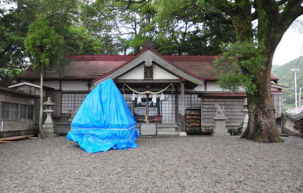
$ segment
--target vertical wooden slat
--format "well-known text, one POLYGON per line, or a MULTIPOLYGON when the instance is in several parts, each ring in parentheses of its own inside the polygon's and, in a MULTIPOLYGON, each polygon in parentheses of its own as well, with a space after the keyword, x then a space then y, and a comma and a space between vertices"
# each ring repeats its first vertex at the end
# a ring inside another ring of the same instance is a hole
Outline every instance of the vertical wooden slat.
POLYGON ((185 112, 185 100, 184 102, 185 93, 184 82, 181 82, 180 84, 181 88, 181 92, 180 95, 181 93, 180 97, 181 99, 180 104, 180 114, 184 116, 185 112))
POLYGON ((178 90, 176 85, 174 85, 175 95, 175 116, 176 124, 180 125, 179 124, 178 115, 179 111, 179 107, 178 102, 179 101, 178 96, 178 90))

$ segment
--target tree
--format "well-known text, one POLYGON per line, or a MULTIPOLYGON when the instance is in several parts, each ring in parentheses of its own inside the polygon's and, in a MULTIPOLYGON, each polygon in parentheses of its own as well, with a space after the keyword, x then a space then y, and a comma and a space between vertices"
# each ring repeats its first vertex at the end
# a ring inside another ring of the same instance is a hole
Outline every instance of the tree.
POLYGON ((41 138, 46 136, 42 128, 43 106, 43 76, 46 70, 49 69, 57 68, 59 75, 63 70, 65 65, 68 61, 66 56, 76 54, 96 54, 100 49, 100 42, 95 38, 83 27, 77 25, 77 0, 63 0, 65 1, 58 0, 54 1, 44 0, 40 2, 38 9, 42 14, 36 14, 36 20, 30 25, 29 30, 25 39, 25 47, 30 59, 32 68, 40 70, 40 110, 39 125, 41 138))
POLYGON ((52 64, 57 63, 54 61, 60 61, 65 56, 62 53, 62 49, 64 44, 64 40, 62 36, 55 32, 55 30, 51 27, 46 19, 42 17, 38 19, 30 25, 28 35, 25 40, 25 45, 26 49, 30 56, 32 64, 34 68, 38 68, 40 71, 40 104, 39 125, 40 135, 42 138, 46 136, 42 128, 43 108, 43 78, 44 70, 52 64))
MULTIPOLYGON (((179 9, 179 7, 189 3, 193 5, 203 5, 201 11, 206 12, 222 13, 233 23, 233 29, 236 34, 237 43, 227 47, 227 51, 225 59, 229 57, 228 61, 232 61, 233 71, 229 70, 223 78, 228 85, 241 81, 241 85, 246 87, 247 91, 249 118, 248 127, 242 137, 262 142, 281 142, 275 123, 274 110, 271 93, 271 76, 272 60, 274 52, 284 33, 295 19, 303 13, 302 0, 270 0, 266 1, 262 0, 236 0, 232 1, 226 0, 221 1, 209 0, 178 0, 178 3, 167 0, 159 0, 162 5, 171 3, 175 6, 174 9, 179 9), (249 48, 249 52, 242 51, 249 48), (236 75, 235 72, 240 73, 236 75)), ((169 6, 161 8, 163 12, 171 10, 169 6)))
MULTIPOLYGON (((166 17, 160 17, 159 7, 155 1, 151 0, 131 1, 133 0, 118 0, 116 1, 98 1, 102 4, 101 8, 106 10, 110 9, 115 15, 111 19, 115 21, 119 38, 115 38, 120 42, 122 47, 132 51, 134 53, 138 52, 146 40, 150 40, 154 42, 157 49, 161 54, 186 55, 215 55, 221 52, 220 44, 222 40, 226 42, 231 42, 235 41, 235 35, 232 29, 232 23, 224 17, 223 13, 203 13, 198 9, 202 6, 194 7, 190 4, 183 5, 181 9, 167 13, 166 17)), ((168 4, 164 6, 172 6, 172 4, 168 4)))
POLYGON ((7 5, 13 4, 17 1, 13 0, 7 0, 5 1, 0 1, 0 57, 0 78, 8 81, 12 79, 24 69, 25 69, 28 64, 26 59, 26 55, 24 45, 24 39, 26 35, 28 28, 34 17, 36 4, 35 0, 19 0, 17 8, 11 7, 7 5))

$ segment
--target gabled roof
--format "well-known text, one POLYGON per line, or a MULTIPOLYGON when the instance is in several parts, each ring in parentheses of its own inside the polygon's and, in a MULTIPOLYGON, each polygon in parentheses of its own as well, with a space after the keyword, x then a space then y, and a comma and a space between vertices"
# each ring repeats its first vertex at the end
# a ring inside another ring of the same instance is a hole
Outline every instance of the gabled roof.
POLYGON ((178 66, 173 64, 168 60, 164 57, 163 57, 155 51, 151 49, 147 49, 142 52, 130 60, 112 70, 109 73, 99 77, 96 81, 97 82, 104 79, 105 78, 109 78, 114 79, 141 64, 144 62, 148 63, 152 63, 152 62, 156 63, 163 68, 186 80, 190 81, 197 84, 201 84, 202 83, 202 79, 189 71, 181 68, 178 66))
MULTIPOLYGON (((169 71, 172 71, 182 77, 189 80, 197 83, 197 82, 205 80, 217 80, 218 78, 213 65, 214 60, 219 56, 171 56, 159 54, 156 50, 150 49, 145 49, 136 55, 90 55, 72 56, 68 57, 72 61, 67 65, 65 66, 61 76, 57 71, 47 72, 45 79, 48 80, 56 79, 71 80, 79 79, 86 80, 93 80, 97 81, 109 77, 114 77, 135 65, 147 55, 158 64, 161 65, 169 71)), ((39 79, 39 73, 29 69, 18 78, 25 80, 35 80, 39 79)), ((272 80, 279 80, 276 77, 272 76, 272 80)))
POLYGON ((19 91, 12 89, 0 86, 0 92, 11 94, 19 96, 30 97, 38 97, 38 96, 26 93, 25 92, 19 91))
MULTIPOLYGON (((13 84, 7 87, 10 88, 16 88, 24 86, 28 86, 40 89, 40 85, 32 84, 34 83, 25 82, 21 82, 19 83, 13 84)), ((44 85, 43 88, 48 89, 52 89, 54 88, 50 87, 44 85)))

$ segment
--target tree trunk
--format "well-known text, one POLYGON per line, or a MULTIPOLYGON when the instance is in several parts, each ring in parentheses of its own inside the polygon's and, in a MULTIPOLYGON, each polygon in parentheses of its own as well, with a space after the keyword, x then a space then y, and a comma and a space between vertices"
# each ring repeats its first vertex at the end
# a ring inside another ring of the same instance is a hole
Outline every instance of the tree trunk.
POLYGON ((260 71, 256 76, 257 77, 255 82, 256 88, 256 93, 252 94, 247 93, 248 103, 248 109, 249 117, 248 126, 246 130, 241 137, 249 139, 260 142, 282 142, 282 139, 280 138, 280 134, 276 126, 275 119, 275 112, 272 98, 271 87, 271 64, 273 55, 273 51, 272 53, 266 56, 268 57, 266 61, 265 68, 260 71))
POLYGON ((40 76, 40 103, 39 118, 39 135, 42 139, 43 138, 45 137, 42 123, 43 121, 43 67, 41 67, 40 76))

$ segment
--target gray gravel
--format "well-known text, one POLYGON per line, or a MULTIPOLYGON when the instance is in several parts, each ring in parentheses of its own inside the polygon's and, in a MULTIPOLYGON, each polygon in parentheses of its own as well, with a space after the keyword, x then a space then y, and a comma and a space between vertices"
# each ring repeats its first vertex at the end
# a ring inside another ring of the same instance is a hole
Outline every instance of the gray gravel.
POLYGON ((44 192, 51 193, 114 193, 131 193, 135 192, 146 193, 157 193, 218 192, 222 193, 269 192, 299 192, 303 192, 303 139, 292 137, 286 138, 286 142, 281 144, 260 144, 233 137, 198 137, 176 137, 140 138, 138 142, 140 147, 136 149, 121 151, 111 151, 104 153, 89 154, 84 152, 70 143, 63 137, 58 137, 44 140, 36 139, 3 144, 0 144, 0 193, 40 193, 44 192))

